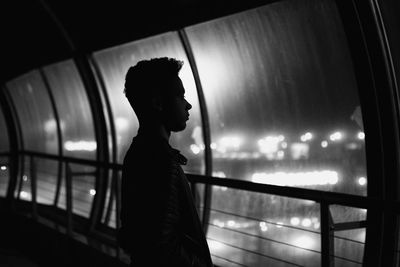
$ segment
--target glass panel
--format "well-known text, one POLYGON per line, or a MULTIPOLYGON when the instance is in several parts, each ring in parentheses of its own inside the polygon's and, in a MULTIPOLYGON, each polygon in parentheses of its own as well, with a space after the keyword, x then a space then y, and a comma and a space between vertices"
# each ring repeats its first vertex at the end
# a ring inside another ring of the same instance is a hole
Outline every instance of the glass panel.
POLYGON ((366 229, 358 229, 342 231, 335 232, 334 244, 335 266, 344 266, 342 267, 351 266, 362 266, 364 252, 365 238, 366 229))
POLYGON ((2 109, 0 107, 0 152, 8 152, 9 150, 9 141, 8 136, 7 127, 3 113, 2 109))
POLYGON ((234 15, 186 28, 187 33, 199 71, 210 116, 214 171, 224 176, 262 183, 342 192, 351 194, 366 195, 366 168, 363 127, 357 87, 346 38, 337 8, 333 0, 300 0, 296 1, 283 1, 234 15))
MULTIPOLYGON (((95 186, 95 173, 94 175, 95 168, 83 165, 71 164, 70 166, 72 174, 72 212, 85 218, 89 218, 92 205, 94 197, 96 193, 95 186)), ((57 206, 62 209, 66 209, 66 179, 64 178, 61 185, 60 192, 60 197, 57 206)))
POLYGON ((229 261, 236 264, 248 266, 289 266, 293 265, 300 266, 320 266, 321 261, 319 205, 314 202, 249 192, 221 187, 213 186, 212 197, 212 203, 207 237, 212 255, 216 261, 229 261))
POLYGON ((47 153, 56 154, 58 151, 58 138, 56 128, 56 123, 49 96, 42 79, 38 71, 33 71, 7 83, 7 87, 9 91, 16 108, 18 118, 21 124, 24 145, 23 149, 47 153))
POLYGON ((54 96, 55 103, 57 108, 61 126, 63 145, 63 149, 64 155, 69 156, 91 159, 95 159, 96 155, 96 143, 94 129, 94 124, 89 102, 85 89, 77 69, 73 61, 70 60, 48 66, 44 68, 44 72, 48 81, 49 85, 54 96))
POLYGON ((330 210, 332 217, 334 223, 353 222, 362 221, 366 220, 367 211, 366 209, 362 209, 349 207, 338 205, 330 205, 330 210))
POLYGON ((90 174, 96 170, 94 168, 80 165, 71 165, 72 172, 79 172, 79 175, 73 175, 72 180, 72 198, 73 212, 84 217, 88 218, 90 215, 91 208, 94 197, 96 193, 95 186, 95 178, 94 174, 90 174))
POLYGON ((10 172, 8 163, 9 159, 8 157, 0 157, 0 197, 4 197, 7 195, 7 191, 9 179, 10 172))
POLYGON ((188 165, 184 167, 184 171, 195 173, 203 173, 203 157, 202 152, 204 148, 201 131, 201 120, 196 90, 193 76, 185 53, 177 33, 168 33, 109 49, 94 53, 94 58, 99 67, 101 74, 103 77, 113 113, 113 117, 116 129, 118 148, 118 162, 121 163, 134 135, 136 135, 138 127, 138 121, 123 93, 125 75, 129 67, 134 65, 140 60, 158 57, 172 57, 184 61, 185 63, 180 73, 180 77, 186 90, 186 98, 192 105, 190 120, 185 131, 172 134, 171 139, 171 145, 180 150, 189 160, 188 165))

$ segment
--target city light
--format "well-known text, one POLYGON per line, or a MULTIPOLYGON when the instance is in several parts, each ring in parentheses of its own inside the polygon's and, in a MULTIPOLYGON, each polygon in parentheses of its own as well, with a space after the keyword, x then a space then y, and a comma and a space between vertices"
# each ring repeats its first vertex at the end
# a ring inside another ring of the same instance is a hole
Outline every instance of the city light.
POLYGON ((28 179, 27 175, 23 175, 22 179, 23 177, 23 181, 27 181, 28 179))
POLYGON ((333 141, 338 141, 342 139, 343 138, 343 134, 340 132, 336 132, 330 135, 330 140, 333 141))
POLYGON ((27 197, 28 199, 30 194, 28 192, 22 191, 20 193, 21 198, 27 199, 27 197))
POLYGON ((235 221, 233 220, 229 220, 227 223, 228 226, 230 227, 234 227, 235 225, 235 221))
POLYGON ((89 194, 93 196, 96 194, 96 190, 94 189, 90 189, 89 194))
POLYGON ((368 180, 364 177, 360 177, 358 180, 359 185, 363 186, 366 185, 367 181, 368 180))
POLYGON ((4 165, 3 164, 0 168, 2 171, 8 170, 6 169, 8 168, 4 165))
POLYGON ((307 159, 309 156, 309 144, 303 143, 292 143, 290 147, 290 151, 292 159, 296 160, 303 159, 301 158, 307 159))
POLYGON ((365 133, 364 132, 360 132, 357 134, 357 138, 361 140, 364 140, 365 138, 365 133))
POLYGON ((267 232, 268 228, 266 222, 260 222, 259 224, 261 231, 265 232, 266 230, 267 232))
POLYGON ((339 179, 337 172, 328 170, 321 170, 323 171, 300 172, 294 173, 280 172, 272 173, 268 174, 263 172, 259 173, 254 173, 251 178, 252 182, 265 184, 269 184, 283 186, 299 186, 322 185, 333 185, 337 183, 339 179))
POLYGON ((215 143, 211 143, 210 146, 212 150, 213 148, 213 150, 217 148, 217 144, 215 143))
POLYGON ((200 153, 201 149, 200 147, 195 144, 191 144, 193 145, 190 145, 190 148, 194 155, 195 153, 196 155, 200 153))
POLYGON ((312 222, 309 218, 305 218, 304 220, 303 218, 302 225, 302 226, 306 227, 310 227, 312 223, 312 222))
POLYGON ((97 148, 97 143, 94 141, 86 141, 80 140, 82 141, 66 141, 64 144, 64 148, 68 151, 95 151, 97 148))
POLYGON ((224 150, 228 148, 231 148, 236 150, 239 149, 240 146, 242 142, 242 139, 238 137, 233 137, 234 136, 230 137, 225 137, 221 138, 219 143, 222 148, 222 150, 224 150))
POLYGON ((321 147, 326 148, 328 146, 328 142, 325 140, 321 142, 321 147))
POLYGON ((311 140, 313 137, 312 133, 308 132, 304 134, 300 137, 300 139, 303 143, 304 142, 311 140))
POLYGON ((259 148, 261 153, 269 154, 274 153, 278 151, 278 144, 284 140, 284 136, 282 135, 278 135, 280 136, 268 136, 262 139, 258 140, 258 142, 259 148))
POLYGON ((291 224, 295 226, 298 225, 299 225, 300 221, 301 220, 297 217, 292 217, 290 221, 291 224))
POLYGON ((222 171, 215 171, 211 173, 213 174, 212 175, 213 177, 226 178, 226 174, 222 171))
POLYGON ((276 226, 278 227, 276 228, 282 228, 283 224, 282 222, 277 222, 276 226))

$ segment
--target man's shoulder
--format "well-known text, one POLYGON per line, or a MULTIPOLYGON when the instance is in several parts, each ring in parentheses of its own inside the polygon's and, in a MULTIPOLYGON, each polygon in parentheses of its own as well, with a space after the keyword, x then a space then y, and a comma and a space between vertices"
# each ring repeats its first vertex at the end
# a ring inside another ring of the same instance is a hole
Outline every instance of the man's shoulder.
POLYGON ((132 142, 125 156, 124 161, 124 166, 139 165, 145 167, 149 165, 157 166, 161 164, 165 164, 169 162, 171 157, 168 148, 166 144, 159 140, 153 140, 139 137, 135 137, 132 142))

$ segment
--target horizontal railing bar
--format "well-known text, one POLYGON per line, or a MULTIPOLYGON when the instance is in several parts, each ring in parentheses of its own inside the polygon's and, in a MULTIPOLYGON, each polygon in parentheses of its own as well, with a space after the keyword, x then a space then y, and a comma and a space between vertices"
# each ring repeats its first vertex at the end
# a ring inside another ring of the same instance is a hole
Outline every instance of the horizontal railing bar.
POLYGON ((202 175, 192 174, 186 174, 191 182, 211 185, 228 187, 230 188, 268 194, 283 196, 283 197, 296 198, 306 200, 311 200, 319 203, 324 201, 331 205, 333 204, 359 208, 365 208, 363 209, 374 207, 382 209, 389 209, 398 213, 400 213, 400 201, 384 201, 374 198, 341 193, 301 188, 254 183, 249 181, 226 178, 207 177, 202 175))
MULTIPOLYGON (((189 181, 195 183, 200 183, 208 185, 224 186, 230 188, 255 192, 282 196, 285 197, 295 198, 320 202, 324 201, 329 204, 333 204, 359 208, 370 208, 372 207, 400 213, 400 201, 389 201, 368 197, 340 193, 309 189, 263 184, 255 183, 247 181, 227 178, 222 178, 210 177, 194 174, 187 174, 189 181)), ((19 151, 20 154, 24 155, 28 155, 56 160, 67 161, 71 163, 88 165, 119 170, 122 170, 122 164, 103 162, 84 159, 79 159, 71 157, 52 155, 40 152, 28 151, 19 151)))
POLYGON ((353 229, 366 228, 367 226, 367 221, 364 220, 362 221, 351 222, 337 223, 333 225, 333 230, 336 231, 353 230, 353 229))

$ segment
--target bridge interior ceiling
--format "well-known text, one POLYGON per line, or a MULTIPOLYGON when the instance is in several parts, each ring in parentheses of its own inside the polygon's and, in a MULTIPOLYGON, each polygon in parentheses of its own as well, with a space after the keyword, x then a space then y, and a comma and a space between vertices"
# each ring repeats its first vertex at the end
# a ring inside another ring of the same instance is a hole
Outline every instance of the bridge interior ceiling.
MULTIPOLYGON (((395 61, 391 61, 390 49, 397 41, 374 43, 374 30, 365 30, 370 20, 368 10, 379 11, 379 6, 334 0, 255 1, 251 3, 236 1, 213 3, 209 1, 178 1, 154 3, 71 1, 2 1, 0 8, 9 11, 0 22, 5 45, 0 52, 2 57, 0 116, 0 199, 12 199, 21 203, 33 203, 29 211, 36 219, 41 216, 54 219, 48 212, 50 207, 61 214, 68 234, 101 232, 108 236, 117 251, 116 257, 124 261, 115 243, 115 232, 119 225, 121 164, 132 139, 139 127, 136 117, 123 93, 125 73, 129 67, 144 59, 167 56, 185 61, 180 76, 186 90, 186 98, 193 106, 186 129, 171 136, 171 144, 189 159, 184 171, 188 174, 200 217, 205 228, 214 263, 220 266, 365 266, 368 260, 382 266, 395 266, 399 256, 398 216, 400 209, 398 171, 398 121, 395 61), (386 247, 374 251, 366 240, 384 242, 386 247), (386 73, 375 71, 381 65, 375 53, 380 53, 386 73), (383 219, 371 225, 370 214, 383 219), (379 212, 374 201, 386 206, 379 212)), ((388 28, 388 37, 395 35, 388 28)))

